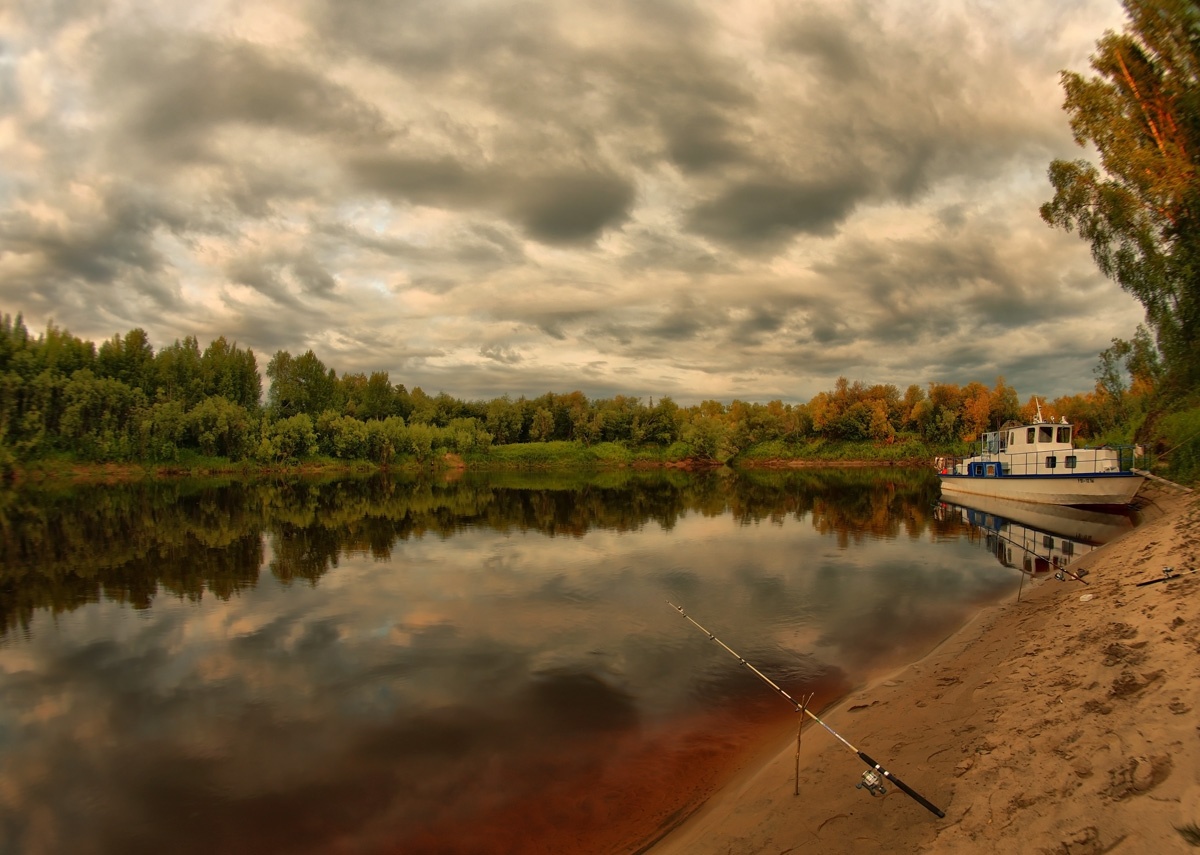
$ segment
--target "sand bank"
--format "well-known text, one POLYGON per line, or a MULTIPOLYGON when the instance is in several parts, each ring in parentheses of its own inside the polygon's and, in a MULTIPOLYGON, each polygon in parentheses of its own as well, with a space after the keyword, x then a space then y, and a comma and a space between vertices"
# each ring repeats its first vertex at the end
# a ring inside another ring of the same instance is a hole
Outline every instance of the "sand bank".
POLYGON ((866 767, 850 750, 812 722, 804 728, 798 797, 795 793, 795 733, 768 762, 739 776, 648 851, 653 855, 747 855, 751 853, 858 853, 875 847, 897 852, 1148 853, 1197 852, 1200 845, 1200 571, 1200 500, 1161 490, 1150 496, 1149 520, 1125 536, 1070 565, 1073 572, 1087 571, 1086 582, 1045 580, 1009 601, 988 609, 919 662, 844 699, 820 715, 833 728, 945 812, 940 820, 895 787, 876 798, 854 787, 866 767), (1137 583, 1161 576, 1168 565, 1181 574, 1170 580, 1141 587, 1137 583))

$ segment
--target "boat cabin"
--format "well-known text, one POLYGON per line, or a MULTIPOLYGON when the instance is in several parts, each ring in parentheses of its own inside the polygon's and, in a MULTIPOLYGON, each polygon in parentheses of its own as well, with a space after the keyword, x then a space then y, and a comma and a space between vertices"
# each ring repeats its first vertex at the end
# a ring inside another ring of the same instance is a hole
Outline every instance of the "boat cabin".
POLYGON ((979 454, 963 462, 956 470, 961 474, 986 477, 1009 475, 1055 474, 1071 474, 1080 464, 1080 459, 1072 440, 1072 426, 1064 421, 1060 423, 1045 422, 1039 419, 1032 424, 1008 424, 999 430, 984 433, 979 454))
POLYGON ((984 433, 984 451, 994 454, 1003 452, 1016 453, 1073 449, 1072 436, 1072 426, 1064 421, 1060 424, 1046 423, 1018 426, 1014 425, 998 431, 984 433))
POLYGON ((1037 415, 1031 424, 1010 422, 996 431, 984 432, 978 453, 968 458, 954 460, 942 469, 943 473, 986 478, 998 478, 1006 476, 1085 476, 1130 471, 1133 461, 1132 448, 1076 448, 1073 442, 1073 427, 1063 419, 1057 423, 1043 420, 1039 404, 1037 415))

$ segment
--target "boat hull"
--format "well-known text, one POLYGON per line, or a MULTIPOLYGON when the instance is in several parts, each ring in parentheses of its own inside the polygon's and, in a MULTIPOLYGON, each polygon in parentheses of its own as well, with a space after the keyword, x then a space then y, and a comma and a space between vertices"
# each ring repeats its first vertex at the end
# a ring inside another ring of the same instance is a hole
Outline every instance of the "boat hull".
POLYGON ((1079 506, 1129 505, 1144 482, 1144 477, 1134 473, 1100 473, 1086 476, 1056 475, 985 477, 951 474, 940 474, 942 493, 948 497, 958 495, 990 497, 1038 503, 1079 506))

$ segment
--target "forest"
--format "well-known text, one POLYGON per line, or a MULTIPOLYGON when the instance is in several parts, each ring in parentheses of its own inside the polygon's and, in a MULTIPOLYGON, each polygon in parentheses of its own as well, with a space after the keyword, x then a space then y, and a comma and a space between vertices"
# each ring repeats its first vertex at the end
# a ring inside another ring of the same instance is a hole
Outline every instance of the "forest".
MULTIPOLYGON (((990 387, 980 382, 897 386, 842 379, 804 404, 706 401, 685 408, 668 397, 645 401, 635 397, 589 399, 579 390, 538 396, 467 401, 394 382, 387 372, 339 373, 310 350, 297 357, 281 349, 266 364, 267 389, 254 352, 219 337, 202 346, 191 336, 155 350, 144 329, 134 329, 96 345, 52 324, 32 335, 21 316, 0 316, 0 464, 9 472, 30 461, 127 462, 204 468, 221 462, 286 466, 308 460, 365 462, 379 466, 425 465, 451 454, 472 462, 539 461, 536 447, 505 456, 503 448, 565 442, 573 447, 621 449, 653 461, 727 462, 738 459, 821 457, 927 461, 933 452, 958 448, 1008 420, 1031 417, 1038 402, 1031 395, 1022 404, 1016 389, 998 377, 990 387)), ((1081 440, 1113 443, 1138 441, 1155 402, 1158 364, 1152 342, 1143 329, 1131 342, 1118 342, 1101 356, 1094 392, 1040 402, 1043 414, 1076 423, 1081 440)))

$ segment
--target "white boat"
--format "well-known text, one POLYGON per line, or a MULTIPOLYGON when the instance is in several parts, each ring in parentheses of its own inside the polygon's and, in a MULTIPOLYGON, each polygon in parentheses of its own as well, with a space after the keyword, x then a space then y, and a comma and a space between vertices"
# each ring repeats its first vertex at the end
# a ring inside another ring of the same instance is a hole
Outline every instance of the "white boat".
POLYGON ((1076 506, 1129 505, 1146 479, 1133 470, 1134 448, 1127 446, 1088 448, 1075 448, 1072 438, 1073 428, 1064 420, 1060 424, 1043 420, 1039 404, 1035 420, 1031 424, 1008 423, 998 431, 985 433, 978 453, 964 458, 942 458, 937 461, 943 495, 952 500, 957 495, 993 497, 1029 502, 1076 506))

